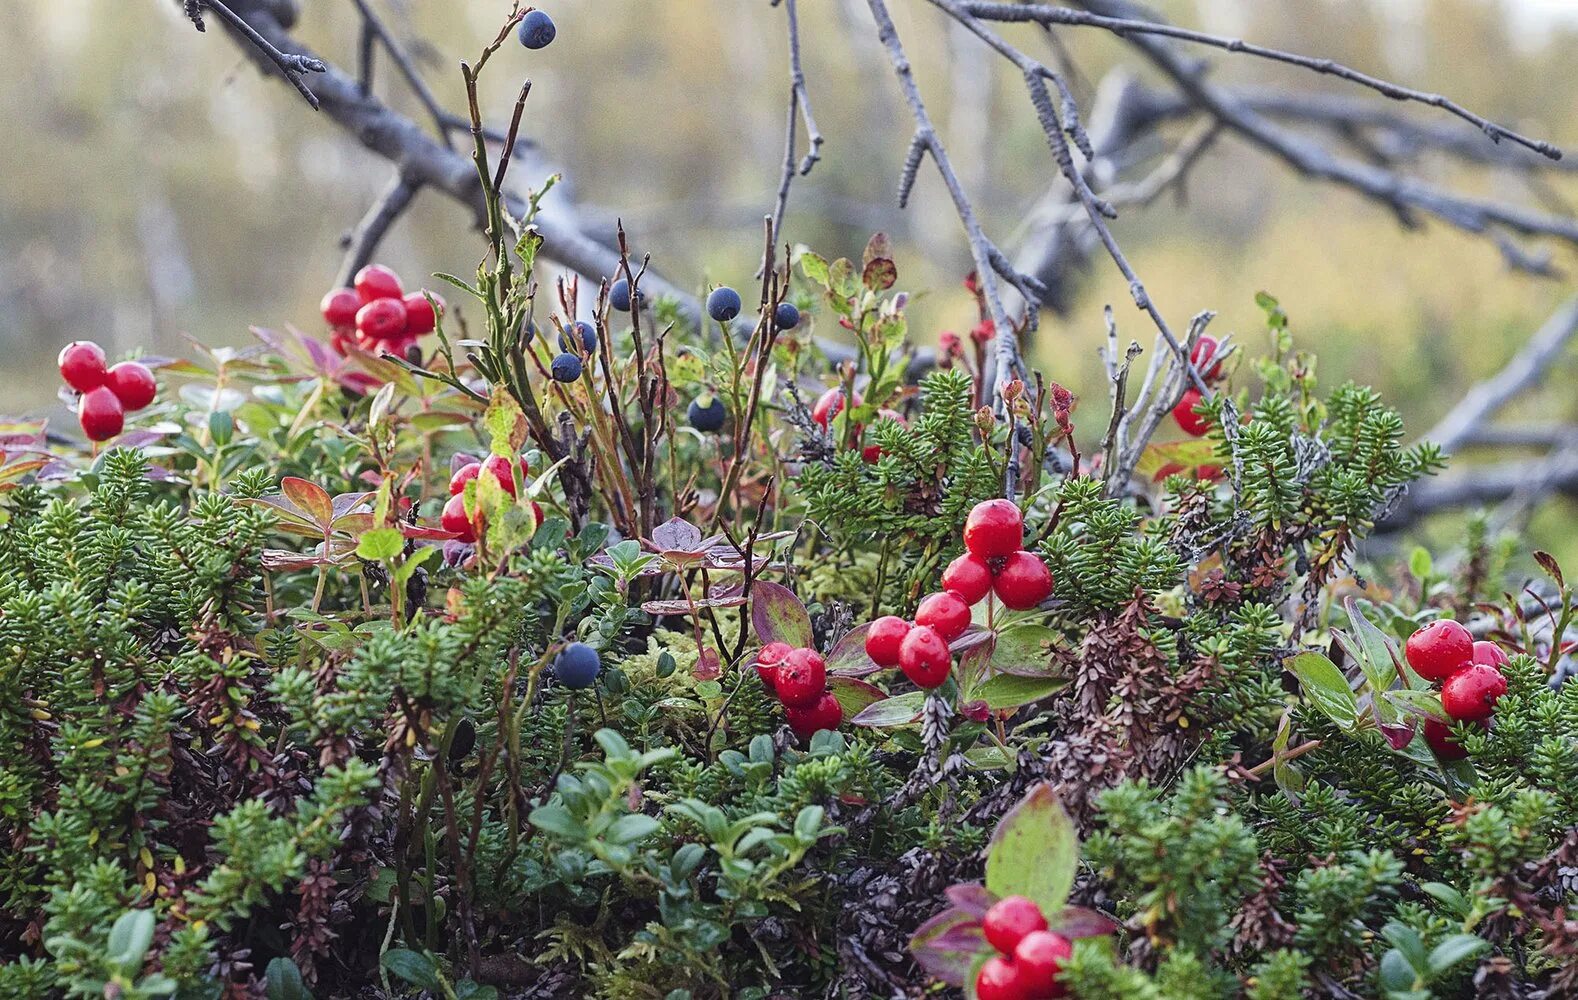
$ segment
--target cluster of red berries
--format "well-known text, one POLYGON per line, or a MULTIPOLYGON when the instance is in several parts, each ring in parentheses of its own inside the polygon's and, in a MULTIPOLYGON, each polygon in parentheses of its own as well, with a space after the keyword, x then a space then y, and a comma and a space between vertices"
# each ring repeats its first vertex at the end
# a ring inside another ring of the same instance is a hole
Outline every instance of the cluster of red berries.
MULTIPOLYGON (((456 534, 460 542, 474 543, 483 526, 480 510, 472 519, 467 517, 464 493, 466 484, 484 474, 490 475, 512 498, 518 496, 514 472, 508 459, 498 455, 490 455, 486 460, 469 462, 453 472, 449 485, 450 499, 446 502, 441 515, 441 525, 444 530, 456 534)), ((522 482, 529 475, 529 466, 525 457, 521 456, 518 461, 522 482)), ((541 524, 543 516, 540 506, 534 501, 531 505, 536 522, 541 524)))
MULTIPOLYGON (((828 390, 819 397, 812 408, 812 418, 823 430, 827 430, 837 415, 843 411, 845 404, 845 394, 842 388, 835 387, 828 390)), ((875 464, 884 453, 879 446, 873 444, 862 447, 863 460, 869 464, 875 464)), ((879 418, 895 421, 902 426, 908 426, 901 413, 890 409, 881 409, 878 414, 879 418)), ((854 435, 857 441, 863 436, 864 428, 857 424, 854 428, 854 435)), ((861 396, 856 392, 853 404, 858 408, 863 402, 861 396)))
POLYGON ((982 502, 971 510, 962 535, 967 552, 949 564, 942 576, 943 591, 929 595, 919 603, 913 623, 896 616, 885 616, 871 623, 864 642, 868 657, 880 667, 899 667, 912 682, 924 689, 936 688, 946 681, 952 666, 949 644, 962 635, 971 623, 971 607, 991 593, 1007 608, 1024 611, 1036 607, 1052 593, 1054 580, 1043 559, 1023 549, 1023 519, 1017 504, 1002 498, 982 502))
POLYGON ((1009 896, 994 904, 984 915, 982 929, 987 940, 1000 954, 989 959, 977 973, 976 992, 977 1000, 1050 1000, 1066 995, 1066 988, 1056 980, 1065 963, 1072 955, 1072 944, 1068 938, 1048 930, 1048 923, 1038 904, 1025 896, 1009 896))
MULTIPOLYGON (((1493 714, 1495 702, 1507 691, 1507 681, 1501 670, 1510 660, 1495 643, 1485 640, 1475 641, 1468 630, 1456 620, 1439 619, 1415 631, 1405 642, 1405 656, 1411 668, 1426 680, 1440 683, 1441 708, 1454 721, 1475 723, 1484 727, 1493 714)), ((1439 758, 1452 760, 1464 758, 1468 752, 1452 738, 1449 725, 1431 716, 1424 722, 1424 736, 1439 758)))
POLYGON ((783 642, 770 642, 758 652, 756 668, 763 681, 784 706, 787 721, 796 734, 806 739, 820 730, 836 730, 843 718, 842 706, 828 687, 825 660, 814 650, 806 647, 794 648, 783 642))
POLYGON ((105 352, 95 342, 76 341, 64 346, 57 359, 60 375, 69 387, 80 394, 77 406, 79 422, 86 436, 95 443, 108 440, 123 432, 125 412, 143 409, 154 402, 158 387, 149 368, 133 360, 108 366, 105 352))
MULTIPOLYGON (((1202 400, 1202 392, 1190 386, 1172 412, 1174 418, 1184 432, 1192 437, 1201 437, 1207 433, 1211 425, 1210 419, 1195 412, 1195 408, 1202 400)), ((1206 382, 1211 382, 1221 377, 1223 361, 1217 357, 1220 343, 1214 338, 1207 335, 1200 337, 1191 353, 1191 361, 1206 382)))
POLYGON ((434 293, 421 291, 405 294, 399 275, 383 265, 369 265, 356 274, 353 287, 332 290, 323 299, 320 306, 322 314, 331 327, 331 345, 344 356, 351 344, 370 352, 385 351, 403 356, 419 337, 432 332, 445 308, 444 300, 434 293))

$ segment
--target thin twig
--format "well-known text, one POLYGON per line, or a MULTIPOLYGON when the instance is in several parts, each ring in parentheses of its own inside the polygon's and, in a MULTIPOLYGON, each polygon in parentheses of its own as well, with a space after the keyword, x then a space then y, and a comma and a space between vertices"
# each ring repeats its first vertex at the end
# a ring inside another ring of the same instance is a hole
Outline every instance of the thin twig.
POLYGON ((243 36, 277 68, 281 74, 293 84, 315 111, 320 109, 319 99, 303 80, 304 75, 310 73, 322 74, 328 70, 326 64, 317 58, 283 51, 258 32, 248 21, 232 11, 222 0, 201 0, 201 4, 217 14, 234 30, 243 36))
POLYGON ((357 272, 371 262, 388 231, 413 202, 421 186, 398 171, 347 239, 337 282, 341 286, 349 285, 357 272))

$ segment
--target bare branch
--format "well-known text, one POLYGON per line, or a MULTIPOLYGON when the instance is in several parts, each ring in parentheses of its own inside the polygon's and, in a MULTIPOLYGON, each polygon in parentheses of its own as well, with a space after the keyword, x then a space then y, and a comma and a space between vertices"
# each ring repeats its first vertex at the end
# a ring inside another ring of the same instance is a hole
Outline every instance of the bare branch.
POLYGON ((371 262, 388 231, 412 203, 421 186, 409 180, 401 173, 397 171, 388 185, 353 231, 347 235, 345 246, 346 252, 336 281, 339 286, 349 286, 358 271, 371 262))
MULTIPOLYGON (((255 30, 248 21, 234 12, 220 0, 200 0, 198 8, 205 7, 220 16, 227 26, 250 42, 280 74, 290 81, 316 111, 320 108, 319 99, 303 80, 305 74, 326 72, 327 66, 320 60, 308 55, 285 51, 255 30)), ((201 31, 203 26, 197 17, 194 21, 201 31)), ((192 12, 192 5, 188 4, 188 13, 192 12)))
MULTIPOLYGON (((800 176, 807 176, 819 160, 824 139, 816 123, 812 110, 802 65, 797 0, 782 0, 786 10, 790 71, 790 91, 788 105, 784 161, 773 216, 773 231, 781 236, 791 185, 797 170, 800 176), (802 116, 806 127, 809 147, 803 159, 796 166, 797 129, 802 116)), ((767 266, 765 256, 762 267, 758 272, 759 278, 767 266)))

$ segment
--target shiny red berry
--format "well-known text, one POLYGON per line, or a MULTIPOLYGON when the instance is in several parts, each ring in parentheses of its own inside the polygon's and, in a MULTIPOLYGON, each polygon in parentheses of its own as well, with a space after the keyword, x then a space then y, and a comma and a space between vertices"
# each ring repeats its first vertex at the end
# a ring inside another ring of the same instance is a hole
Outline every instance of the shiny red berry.
POLYGON ((1026 990, 1025 995, 1032 1000, 1051 1000, 1065 995, 1066 989, 1056 980, 1064 965, 1072 954, 1072 945, 1067 937, 1048 931, 1032 931, 1024 936, 1013 951, 1013 961, 1018 968, 1026 990))
POLYGON ((1462 759, 1468 756, 1467 750, 1452 737, 1450 725, 1432 717, 1424 720, 1423 733, 1428 745, 1440 759, 1449 761, 1462 759))
POLYGON ((403 297, 403 301, 407 315, 406 333, 413 336, 425 335, 434 331, 437 324, 437 317, 443 315, 447 309, 445 301, 435 293, 414 292, 403 297), (428 301, 429 294, 438 306, 436 313, 432 302, 428 301))
POLYGON ((1199 340, 1191 353, 1191 363, 1195 365, 1202 377, 1207 380, 1215 379, 1221 374, 1222 362, 1216 359, 1219 352, 1219 342, 1213 337, 1209 335, 1204 335, 1199 340))
POLYGON ((1052 594, 1054 583, 1052 574, 1042 559, 1030 552, 1021 550, 1013 553, 1006 558, 993 583, 995 593, 1004 606, 1013 610, 1028 610, 1034 608, 1052 594))
POLYGON ((460 541, 470 543, 476 541, 474 526, 467 517, 463 495, 452 495, 442 510, 441 525, 444 530, 456 534, 460 541))
POLYGON ((798 648, 790 651, 778 667, 776 690, 780 700, 786 707, 811 707, 826 690, 826 673, 824 659, 815 651, 808 648, 798 648))
POLYGON ((404 304, 398 299, 387 298, 373 300, 361 307, 356 316, 356 323, 358 330, 376 341, 388 341, 404 337, 406 330, 407 316, 404 304))
POLYGON ((404 294, 400 279, 394 271, 381 265, 368 265, 358 272, 354 280, 354 287, 362 304, 382 299, 400 299, 404 294))
POLYGON ((868 629, 865 639, 865 650, 869 658, 880 667, 889 668, 899 665, 901 644, 912 628, 912 624, 897 616, 884 616, 873 621, 868 629))
POLYGON ((919 687, 928 690, 942 685, 948 677, 951 667, 951 654, 946 641, 931 626, 916 626, 906 636, 900 646, 899 665, 904 674, 919 687))
POLYGON ((777 672, 778 668, 793 648, 784 642, 773 642, 765 645, 758 653, 756 661, 756 668, 760 677, 770 690, 776 690, 777 672))
POLYGON ((343 358, 350 355, 352 347, 356 346, 356 332, 353 325, 346 325, 333 328, 330 335, 330 347, 343 358))
POLYGON ((108 370, 105 386, 113 392, 127 411, 141 410, 153 402, 157 394, 157 385, 151 371, 141 363, 128 361, 116 364, 108 370))
POLYGON ((1506 653, 1495 643, 1487 640, 1480 640, 1473 643, 1472 662, 1489 666, 1499 669, 1509 664, 1510 660, 1506 653))
POLYGON ((962 634, 968 627, 971 621, 969 605, 960 597, 948 590, 925 597, 918 606, 914 622, 919 626, 931 626, 945 642, 951 642, 962 634))
POLYGON ((1010 959, 1002 957, 992 957, 983 964, 977 975, 975 989, 977 1000, 1028 1000, 1028 995, 1018 966, 1010 959))
POLYGON ((1033 932, 1047 930, 1048 923, 1040 908, 1033 900, 1023 896, 1008 896, 999 901, 987 910, 982 921, 983 932, 988 942, 1001 953, 1008 955, 1012 954, 1024 937, 1033 932))
POLYGON ((1427 680, 1443 681, 1473 660, 1474 642, 1472 636, 1462 624, 1450 619, 1438 619, 1415 631, 1405 642, 1405 658, 1414 671, 1427 680))
MULTIPOLYGON (((516 488, 514 476, 510 461, 506 458, 495 454, 490 456, 481 463, 482 471, 486 471, 496 479, 511 497, 516 497, 516 488)), ((526 461, 523 457, 519 462, 522 478, 526 476, 528 468, 526 461)))
POLYGON ((326 322, 332 327, 350 326, 354 324, 356 315, 364 303, 355 288, 338 288, 327 293, 320 302, 320 310, 326 322))
POLYGON ((60 375, 67 385, 78 392, 86 393, 103 385, 107 377, 106 357, 103 351, 97 344, 87 341, 77 341, 67 344, 61 351, 57 359, 60 375))
POLYGON ((967 604, 974 605, 984 598, 992 589, 992 571, 986 559, 968 552, 953 560, 943 572, 941 582, 943 588, 956 594, 967 604))
POLYGON ((86 436, 92 441, 101 442, 119 435, 124 427, 124 408, 120 401, 109 388, 101 386, 84 393, 79 399, 78 410, 79 422, 86 436))
POLYGON ((835 695, 830 691, 824 690, 820 696, 808 705, 798 706, 786 706, 785 713, 788 724, 802 739, 807 739, 820 730, 836 731, 843 718, 843 710, 835 695))
POLYGON ((1472 664, 1445 680, 1441 692, 1442 707, 1453 720, 1474 721, 1486 719, 1493 713, 1495 702, 1508 691, 1506 678, 1494 667, 1483 664, 1472 664))
POLYGON ((978 503, 968 515, 963 532, 963 540, 968 552, 985 559, 1006 557, 1023 546, 1023 518, 1018 506, 1008 499, 998 498, 978 503))
POLYGON ((452 497, 463 492, 467 483, 477 478, 481 471, 483 465, 479 462, 471 462, 458 469, 453 473, 449 485, 449 492, 452 497))
POLYGON ((1202 394, 1196 389, 1190 388, 1184 394, 1181 400, 1172 411, 1174 417, 1181 429, 1187 434, 1194 437, 1204 436, 1213 424, 1208 417, 1195 413, 1195 408, 1202 400, 1202 394))
MULTIPOLYGON (((827 390, 817 399, 812 409, 812 420, 826 430, 841 411, 844 409, 845 403, 844 389, 836 387, 827 390)), ((862 397, 856 392, 854 399, 854 406, 862 406, 862 397)))

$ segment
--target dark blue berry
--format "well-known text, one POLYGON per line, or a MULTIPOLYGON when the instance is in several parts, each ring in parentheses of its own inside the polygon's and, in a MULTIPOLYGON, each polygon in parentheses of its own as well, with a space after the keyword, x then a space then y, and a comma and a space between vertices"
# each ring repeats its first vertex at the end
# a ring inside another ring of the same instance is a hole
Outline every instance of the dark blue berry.
POLYGON ((597 331, 593 325, 585 321, 577 321, 566 331, 561 333, 559 337, 559 345, 562 351, 575 352, 574 342, 570 336, 570 332, 578 333, 584 352, 589 355, 595 353, 597 345, 597 331))
POLYGON ((779 304, 775 311, 774 317, 777 328, 781 330, 788 330, 796 328, 799 324, 801 317, 798 308, 793 304, 787 301, 779 304))
POLYGON ((705 407, 701 406, 699 400, 693 400, 688 406, 688 419, 694 429, 704 432, 713 432, 723 428, 726 416, 726 409, 721 399, 714 397, 709 405, 705 407))
POLYGON ((519 25, 519 38, 522 45, 530 50, 538 50, 546 47, 553 42, 556 36, 556 26, 547 13, 541 10, 533 10, 526 15, 519 25))
POLYGON ((551 365, 551 373, 553 380, 568 383, 577 381, 582 375, 583 367, 581 359, 572 353, 562 353, 554 358, 551 365))
MULTIPOLYGON (((631 311, 631 298, 629 280, 622 278, 614 282, 610 287, 609 296, 610 305, 617 311, 626 312, 631 311)), ((646 296, 644 292, 637 291, 636 300, 644 307, 646 302, 646 296)))
POLYGON ((567 687, 573 689, 586 689, 595 684, 601 672, 601 663, 599 655, 593 648, 583 643, 575 642, 565 647, 555 660, 554 670, 559 681, 567 687))
POLYGON ((742 304, 740 296, 736 290, 726 286, 722 286, 713 290, 707 300, 706 306, 708 314, 717 322, 727 322, 739 315, 742 304))

